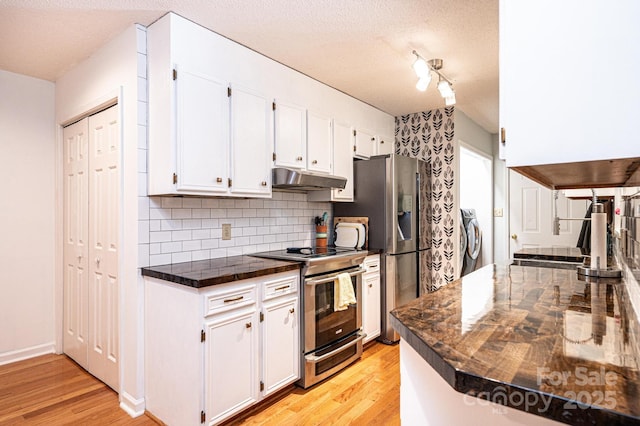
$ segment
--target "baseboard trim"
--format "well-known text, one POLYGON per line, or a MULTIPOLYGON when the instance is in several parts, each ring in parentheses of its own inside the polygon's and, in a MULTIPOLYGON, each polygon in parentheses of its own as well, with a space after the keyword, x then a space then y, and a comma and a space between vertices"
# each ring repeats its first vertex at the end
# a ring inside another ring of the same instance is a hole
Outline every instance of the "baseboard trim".
POLYGON ((123 391, 120 394, 120 408, 123 410, 133 418, 141 416, 145 414, 145 402, 144 398, 140 399, 136 399, 127 393, 123 391))
POLYGON ((0 354, 0 365, 7 364, 43 355, 54 353, 56 352, 55 342, 49 342, 44 344, 34 346, 27 348, 1 353, 0 354))

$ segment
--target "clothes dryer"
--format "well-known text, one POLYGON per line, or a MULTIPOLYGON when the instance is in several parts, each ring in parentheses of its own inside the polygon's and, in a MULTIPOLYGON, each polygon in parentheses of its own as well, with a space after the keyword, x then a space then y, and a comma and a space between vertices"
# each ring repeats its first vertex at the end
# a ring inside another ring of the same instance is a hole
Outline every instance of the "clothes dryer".
POLYGON ((461 275, 463 276, 475 270, 481 246, 482 238, 482 234, 477 219, 476 213, 474 209, 461 209, 462 219, 462 223, 466 232, 467 241, 461 275))

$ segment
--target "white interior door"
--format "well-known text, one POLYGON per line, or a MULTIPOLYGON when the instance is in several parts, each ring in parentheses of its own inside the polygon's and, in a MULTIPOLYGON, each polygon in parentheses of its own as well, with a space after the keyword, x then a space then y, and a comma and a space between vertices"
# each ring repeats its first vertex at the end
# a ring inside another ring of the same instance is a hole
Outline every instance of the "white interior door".
POLYGON ((118 329, 118 291, 119 275, 118 270, 119 228, 120 136, 117 107, 112 107, 89 117, 90 148, 89 163, 90 174, 89 209, 89 307, 90 342, 88 357, 89 371, 114 389, 118 390, 118 362, 119 358, 118 329))
MULTIPOLYGON (((513 253, 523 248, 542 247, 575 247, 577 242, 583 221, 560 221, 560 235, 553 235, 553 221, 554 217, 553 204, 554 192, 513 171, 509 170, 510 216, 510 257, 513 258, 513 253)), ((560 218, 584 218, 588 202, 584 200, 568 200, 560 191, 557 202, 557 213, 560 218)))
POLYGON ((84 301, 88 300, 88 197, 88 163, 87 159, 88 151, 88 120, 86 118, 65 128, 63 132, 64 192, 64 222, 63 226, 64 244, 63 252, 64 272, 64 293, 63 340, 64 352, 86 369, 87 367, 88 321, 88 304, 84 301))
POLYGON ((118 260, 119 238, 120 136, 117 105, 67 127, 63 130, 64 148, 64 263, 64 336, 63 340, 64 352, 95 376, 117 391, 119 382, 118 260))

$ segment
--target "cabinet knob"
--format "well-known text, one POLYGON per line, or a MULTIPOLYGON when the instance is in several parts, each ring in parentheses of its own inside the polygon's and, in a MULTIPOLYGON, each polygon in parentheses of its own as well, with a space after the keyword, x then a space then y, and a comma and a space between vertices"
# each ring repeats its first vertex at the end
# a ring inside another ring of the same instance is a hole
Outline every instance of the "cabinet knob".
POLYGON ((262 181, 261 184, 263 187, 266 186, 267 186, 267 182, 266 181, 262 181))
POLYGON ((252 327, 252 323, 250 322, 249 322, 245 324, 245 326, 248 330, 249 329, 252 327))
POLYGON ((372 288, 373 285, 371 283, 367 285, 369 286, 367 287, 372 288))
POLYGON ((217 183, 222 183, 223 179, 221 177, 217 177, 216 180, 217 183))
POLYGON ((382 140, 381 139, 380 144, 384 144, 384 140, 382 140))
POLYGON ((293 314, 295 311, 295 310, 296 309, 292 308, 288 311, 293 314))
POLYGON ((517 233, 516 235, 515 233, 511 235, 511 237, 514 241, 515 240, 518 238, 517 233))
POLYGON ((318 163, 318 161, 317 160, 313 160, 312 163, 313 165, 314 163, 314 165, 318 163))
POLYGON ((375 141, 375 137, 372 137, 371 140, 373 143, 375 141))

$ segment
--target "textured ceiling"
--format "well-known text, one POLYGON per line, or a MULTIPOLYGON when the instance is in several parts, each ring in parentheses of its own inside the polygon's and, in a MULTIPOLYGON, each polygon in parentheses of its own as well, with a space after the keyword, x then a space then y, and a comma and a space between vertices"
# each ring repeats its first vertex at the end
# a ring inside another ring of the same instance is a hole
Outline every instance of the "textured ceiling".
POLYGON ((395 116, 442 107, 444 103, 433 83, 425 93, 415 90, 416 77, 411 67, 414 49, 427 59, 441 57, 444 61, 443 73, 453 81, 458 108, 491 133, 496 133, 498 125, 498 0, 190 0, 0 0, 0 69, 54 81, 132 23, 149 24, 170 10, 395 116))

